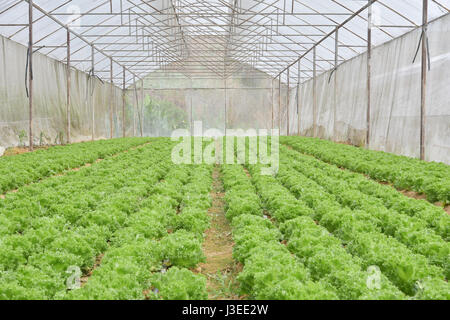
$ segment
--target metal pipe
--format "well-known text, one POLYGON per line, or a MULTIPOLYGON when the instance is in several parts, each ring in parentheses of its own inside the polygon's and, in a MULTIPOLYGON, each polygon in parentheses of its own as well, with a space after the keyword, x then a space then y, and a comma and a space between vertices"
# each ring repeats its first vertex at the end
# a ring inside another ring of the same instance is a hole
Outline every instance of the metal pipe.
POLYGON ((291 135, 290 134, 290 105, 289 107, 290 101, 290 68, 288 68, 287 71, 287 85, 286 104, 286 109, 287 125, 287 136, 291 135))
POLYGON ((141 112, 140 127, 141 131, 140 132, 142 138, 144 134, 144 132, 143 126, 144 122, 143 120, 144 114, 144 80, 143 78, 141 81, 141 112))
POLYGON ((70 144, 71 142, 71 66, 70 68, 71 60, 71 35, 69 31, 67 29, 67 69, 66 73, 67 87, 67 104, 66 108, 67 118, 67 143, 70 144))
POLYGON ((420 135, 420 159, 425 161, 425 143, 426 135, 425 131, 426 121, 426 101, 427 79, 427 62, 428 58, 427 53, 427 38, 428 16, 428 0, 423 0, 422 17, 422 47, 421 70, 421 107, 420 116, 421 120, 420 135))
POLYGON ((93 46, 91 46, 91 72, 92 72, 90 84, 91 90, 91 95, 90 99, 91 105, 91 110, 92 120, 91 118, 92 124, 92 141, 96 140, 95 139, 95 107, 94 98, 95 80, 95 76, 94 78, 95 72, 95 66, 94 55, 95 55, 93 46))
POLYGON ((139 126, 141 135, 142 137, 142 131, 141 118, 141 114, 139 108, 139 100, 137 87, 137 83, 135 77, 134 75, 133 78, 135 82, 134 86, 135 102, 134 112, 136 115, 137 112, 137 120, 135 114, 134 120, 135 118, 135 137, 137 134, 137 128, 136 130, 137 125, 136 120, 139 122, 139 126))
POLYGON ((136 137, 136 112, 137 96, 136 79, 134 75, 133 77, 134 86, 133 91, 133 128, 133 137, 136 137))
POLYGON ((281 97, 282 93, 281 86, 281 73, 279 76, 279 106, 278 111, 279 115, 278 119, 279 123, 279 129, 281 135, 282 126, 281 123, 281 97))
POLYGON ((298 76, 297 95, 297 110, 298 124, 297 128, 298 136, 302 135, 301 134, 301 94, 300 90, 301 78, 301 60, 299 60, 298 63, 298 76))
POLYGON ((224 118, 225 137, 227 134, 227 81, 228 80, 224 79, 225 95, 225 120, 224 118))
POLYGON ((194 136, 194 128, 193 111, 193 81, 191 77, 190 82, 190 87, 191 85, 190 92, 190 121, 191 135, 194 136))
POLYGON ((372 41, 372 0, 368 0, 369 4, 368 11, 368 25, 367 48, 367 113, 366 117, 367 121, 366 142, 366 147, 369 148, 370 144, 371 119, 371 63, 372 41))
POLYGON ((334 102, 333 129, 333 136, 335 141, 337 140, 336 137, 336 129, 337 109, 338 105, 337 100, 337 93, 338 93, 337 89, 338 85, 337 76, 338 67, 339 59, 339 30, 336 30, 335 37, 335 51, 334 72, 334 102))
POLYGON ((123 136, 125 139, 126 135, 126 125, 125 120, 126 122, 125 107, 126 99, 125 95, 126 91, 126 70, 124 66, 123 68, 123 79, 122 98, 122 122, 123 136))
POLYGON ((313 50, 313 137, 316 137, 317 117, 316 112, 317 114, 317 65, 316 61, 317 57, 316 51, 316 47, 314 47, 313 50))
POLYGON ((274 91, 273 80, 275 79, 271 79, 271 129, 274 129, 274 97, 274 91))
POLYGON ((32 68, 33 62, 33 0, 29 0, 29 39, 28 52, 29 66, 28 64, 29 70, 28 69, 29 77, 29 84, 28 82, 29 90, 29 150, 33 152, 33 66, 32 68))
POLYGON ((113 71, 113 61, 111 57, 110 59, 110 80, 111 84, 110 91, 110 109, 109 113, 110 120, 109 118, 110 124, 110 138, 113 139, 113 104, 115 104, 115 100, 114 83, 113 76, 114 78, 113 71))

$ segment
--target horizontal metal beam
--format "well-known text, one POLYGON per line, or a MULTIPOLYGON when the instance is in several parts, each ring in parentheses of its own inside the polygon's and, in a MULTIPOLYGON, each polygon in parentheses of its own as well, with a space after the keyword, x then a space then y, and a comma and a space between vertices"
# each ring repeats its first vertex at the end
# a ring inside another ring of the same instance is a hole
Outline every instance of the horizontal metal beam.
MULTIPOLYGON (((124 67, 126 71, 126 84, 134 77, 142 78, 147 74, 159 71, 197 75, 201 72, 224 78, 244 71, 252 75, 262 72, 276 78, 286 78, 285 72, 302 59, 301 75, 293 68, 289 73, 291 79, 310 79, 312 61, 309 54, 319 46, 323 45, 322 50, 317 50, 315 70, 326 71, 335 67, 335 42, 331 50, 324 42, 342 28, 350 35, 344 43, 342 36, 337 43, 337 48, 342 48, 336 59, 338 63, 366 51, 367 45, 365 31, 353 30, 347 23, 356 18, 368 21, 362 14, 370 5, 362 2, 356 10, 340 0, 330 0, 334 6, 320 7, 309 1, 297 0, 181 0, 154 1, 138 0, 100 0, 85 5, 78 14, 65 11, 73 1, 65 0, 54 4, 48 0, 44 10, 33 2, 33 7, 41 13, 33 22, 38 22, 46 18, 46 29, 40 29, 40 39, 35 39, 35 50, 65 62, 65 31, 60 43, 53 43, 63 29, 67 29, 74 37, 71 44, 73 68, 86 69, 85 63, 92 61, 89 51, 92 46, 98 54, 95 62, 102 70, 96 69, 105 81, 110 80, 107 68, 111 63, 115 70, 119 65, 121 76, 124 67), (254 73, 250 68, 258 68, 254 73), (71 27, 73 22, 77 29, 71 27)), ((391 29, 412 30, 418 26, 415 20, 386 1, 374 0, 368 3, 376 3, 399 17, 399 21, 391 20, 371 26, 391 38, 391 29)), ((29 25, 18 19, 10 24, 0 23, 0 28, 5 28, 12 40, 23 38, 29 25)), ((5 6, 0 12, 0 16, 7 13, 30 0, 16 0, 5 6)), ((441 8, 442 13, 450 11, 438 0, 429 0, 441 8)), ((118 82, 113 73, 113 82, 118 82)))
POLYGON ((308 54, 310 53, 327 39, 335 34, 336 32, 337 31, 343 27, 354 18, 358 16, 369 7, 373 5, 375 3, 379 1, 377 0, 372 0, 372 2, 370 2, 352 14, 352 15, 339 25, 333 31, 329 33, 323 38, 316 43, 316 44, 301 56, 281 71, 277 76, 279 76, 289 68, 291 67, 303 58, 308 54))

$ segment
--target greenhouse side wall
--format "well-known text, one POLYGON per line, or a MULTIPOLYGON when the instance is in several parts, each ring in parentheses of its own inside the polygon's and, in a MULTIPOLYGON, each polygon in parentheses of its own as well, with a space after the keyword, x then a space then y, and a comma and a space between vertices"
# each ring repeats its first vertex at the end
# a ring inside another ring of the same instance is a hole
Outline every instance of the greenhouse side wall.
MULTIPOLYGON (((418 158, 420 154, 421 65, 420 51, 414 63, 414 58, 422 31, 418 29, 373 49, 371 80, 371 115, 370 148, 374 149, 418 158)), ((340 65, 336 73, 330 77, 331 71, 321 74, 316 80, 317 91, 316 130, 315 137, 361 146, 365 144, 366 136, 367 85, 367 55, 363 54, 340 65), (334 87, 335 79, 337 85, 336 92, 334 87)), ((430 23, 428 32, 431 61, 431 68, 428 74, 425 126, 425 155, 427 161, 436 161, 450 164, 450 89, 448 79, 450 67, 450 14, 430 23)), ((313 99, 312 95, 313 81, 309 80, 301 85, 299 90, 300 134, 306 136, 313 136, 313 99)), ((289 131, 293 134, 298 133, 296 89, 292 89, 290 108, 291 118, 289 131)))
MULTIPOLYGON (((22 135, 28 135, 29 113, 25 82, 25 75, 27 48, 22 45, 0 36, 0 39, 0 68, 0 146, 7 147, 16 146, 20 144, 27 145, 28 139, 22 135)), ((34 141, 35 145, 60 143, 57 138, 61 133, 66 140, 66 98, 67 94, 66 79, 66 65, 60 62, 35 52, 33 56, 33 66, 34 86, 33 95, 34 101, 33 121, 34 141)), ((92 112, 88 88, 88 74, 72 69, 71 74, 71 142, 78 142, 92 139, 92 112)), ((102 82, 94 78, 94 88, 93 92, 95 111, 95 139, 110 138, 110 126, 109 115, 111 103, 114 111, 113 115, 114 137, 121 137, 122 127, 121 120, 122 90, 116 87, 113 88, 113 94, 111 99, 111 84, 102 82)))

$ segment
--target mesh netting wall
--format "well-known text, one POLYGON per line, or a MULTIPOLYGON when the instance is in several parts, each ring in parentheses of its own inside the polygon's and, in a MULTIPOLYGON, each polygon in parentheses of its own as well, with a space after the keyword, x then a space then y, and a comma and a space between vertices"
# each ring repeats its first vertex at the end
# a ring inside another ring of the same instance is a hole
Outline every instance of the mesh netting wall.
MULTIPOLYGON (((419 53, 414 63, 414 57, 420 42, 421 30, 417 29, 399 38, 373 49, 371 68, 371 126, 369 148, 414 157, 420 157, 421 58, 419 53)), ((325 73, 316 78, 317 101, 314 109, 313 96, 314 80, 307 81, 300 86, 299 92, 292 88, 290 107, 290 130, 292 134, 298 134, 297 119, 297 103, 300 113, 300 134, 306 136, 314 136, 339 142, 343 142, 361 146, 365 144, 367 123, 367 55, 363 54, 340 65, 336 72, 330 77, 331 71, 325 73), (316 118, 316 127, 312 122, 316 118)), ((425 123, 425 146, 426 160, 450 163, 450 98, 449 81, 450 59, 450 14, 430 23, 428 30, 431 69, 428 73, 425 123)))
MULTIPOLYGON (((72 142, 90 140, 92 136, 92 104, 94 108, 94 139, 110 138, 109 108, 113 107, 113 132, 115 137, 122 136, 122 126, 122 90, 94 78, 89 79, 88 74, 72 69, 71 74, 71 138, 72 142), (91 93, 93 97, 93 105, 91 101, 91 93)), ((16 146, 23 140, 23 144, 27 143, 28 139, 20 139, 19 136, 24 134, 28 135, 29 114, 25 83, 25 75, 27 48, 0 36, 0 100, 0 145, 7 147, 16 146)), ((56 61, 36 52, 33 56, 34 94, 33 128, 34 144, 53 144, 61 133, 66 139, 66 98, 67 94, 66 83, 66 67, 63 63, 56 61)), ((132 108, 127 104, 127 110, 132 108)))

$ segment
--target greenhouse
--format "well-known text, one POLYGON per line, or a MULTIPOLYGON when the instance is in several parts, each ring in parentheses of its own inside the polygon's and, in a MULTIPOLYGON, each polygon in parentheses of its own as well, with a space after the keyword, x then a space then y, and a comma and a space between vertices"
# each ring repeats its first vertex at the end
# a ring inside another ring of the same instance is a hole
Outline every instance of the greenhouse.
POLYGON ((450 243, 450 0, 4 0, 0 0, 0 300, 245 300, 450 300, 450 243))

